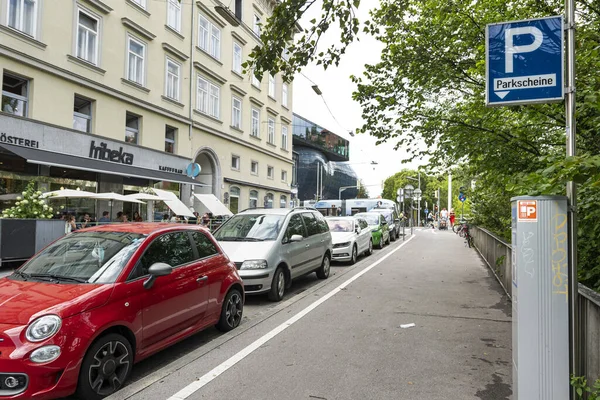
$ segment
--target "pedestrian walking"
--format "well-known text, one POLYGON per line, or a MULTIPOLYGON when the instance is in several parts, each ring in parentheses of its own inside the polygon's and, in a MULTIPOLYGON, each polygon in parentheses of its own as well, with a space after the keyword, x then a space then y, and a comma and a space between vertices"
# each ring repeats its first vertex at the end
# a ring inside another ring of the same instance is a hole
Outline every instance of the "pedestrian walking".
POLYGON ((455 218, 455 213, 454 208, 451 208, 449 216, 450 220, 450 224, 451 228, 454 226, 455 218))

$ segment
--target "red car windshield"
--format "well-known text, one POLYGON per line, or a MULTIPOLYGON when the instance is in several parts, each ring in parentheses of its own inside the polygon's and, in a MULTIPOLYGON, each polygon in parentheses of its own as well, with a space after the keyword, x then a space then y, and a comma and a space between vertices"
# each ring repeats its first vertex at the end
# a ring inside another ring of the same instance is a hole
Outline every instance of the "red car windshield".
POLYGON ((34 257, 22 267, 16 271, 12 278, 16 279, 49 281, 55 283, 114 283, 133 253, 145 239, 145 235, 126 232, 92 232, 73 233, 59 240, 34 257))

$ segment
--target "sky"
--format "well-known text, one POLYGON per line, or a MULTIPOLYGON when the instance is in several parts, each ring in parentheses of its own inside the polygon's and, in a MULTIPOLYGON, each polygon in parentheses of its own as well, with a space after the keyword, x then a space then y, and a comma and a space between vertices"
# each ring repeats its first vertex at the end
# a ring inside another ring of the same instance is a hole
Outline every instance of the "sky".
MULTIPOLYGON (((302 69, 302 74, 296 74, 293 86, 293 108, 294 112, 350 141, 350 164, 365 185, 371 197, 376 197, 381 194, 384 179, 405 168, 415 168, 417 164, 403 164, 399 161, 407 156, 401 149, 394 151, 395 141, 376 145, 376 139, 366 134, 359 134, 351 137, 347 131, 354 131, 363 125, 360 105, 351 98, 356 86, 350 79, 350 75, 362 75, 365 63, 376 64, 380 59, 382 44, 369 35, 361 34, 360 41, 351 44, 338 67, 330 67, 325 71, 322 66, 310 65, 302 69), (328 106, 331 110, 331 114, 320 97, 312 89, 312 81, 318 85, 328 106), (376 166, 370 165, 371 161, 379 162, 376 166)), ((378 5, 378 0, 363 0, 357 15, 363 22, 368 16, 368 10, 378 5)), ((301 25, 309 25, 309 20, 320 15, 320 2, 316 2, 302 20, 301 25)), ((321 41, 324 47, 337 38, 337 32, 328 33, 321 41)))

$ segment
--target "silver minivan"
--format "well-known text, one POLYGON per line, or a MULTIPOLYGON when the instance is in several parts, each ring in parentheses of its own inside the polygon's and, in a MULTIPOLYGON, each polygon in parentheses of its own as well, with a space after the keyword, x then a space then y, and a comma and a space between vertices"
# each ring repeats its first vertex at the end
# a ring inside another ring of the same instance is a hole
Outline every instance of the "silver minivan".
POLYGON ((283 297, 286 289, 290 287, 292 280, 300 276, 313 272, 321 279, 329 278, 332 249, 332 240, 328 225, 323 216, 313 209, 299 207, 292 209, 251 209, 240 212, 225 222, 214 234, 227 255, 236 265, 243 280, 246 294, 256 294, 267 293, 271 301, 280 301, 283 297))

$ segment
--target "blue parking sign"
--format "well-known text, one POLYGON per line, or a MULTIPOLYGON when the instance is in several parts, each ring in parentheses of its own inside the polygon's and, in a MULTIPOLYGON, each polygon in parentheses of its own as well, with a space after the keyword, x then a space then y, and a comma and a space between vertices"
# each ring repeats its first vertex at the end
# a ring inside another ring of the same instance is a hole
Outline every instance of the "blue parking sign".
POLYGON ((512 105, 558 101, 562 101, 564 97, 564 82, 563 78, 564 68, 563 56, 564 52, 563 23, 563 16, 490 24, 486 26, 486 105, 490 106, 499 105, 512 105))

